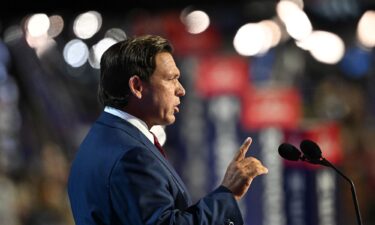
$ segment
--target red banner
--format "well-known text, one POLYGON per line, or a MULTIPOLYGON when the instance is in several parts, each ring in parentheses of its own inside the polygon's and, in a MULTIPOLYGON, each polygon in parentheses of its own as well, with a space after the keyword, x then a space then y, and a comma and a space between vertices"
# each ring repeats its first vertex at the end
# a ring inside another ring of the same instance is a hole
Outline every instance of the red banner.
MULTIPOLYGON (((343 151, 341 145, 340 129, 339 125, 335 122, 322 122, 297 130, 289 130, 285 132, 285 142, 289 143, 295 146, 300 150, 300 144, 303 140, 307 139, 312 141, 316 143, 320 148, 322 152, 322 156, 333 164, 337 164, 340 163, 343 157, 343 151)), ((289 167, 302 167, 312 169, 319 169, 324 168, 323 166, 306 163, 289 161, 285 160, 285 165, 289 167)))
POLYGON ((235 95, 241 97, 246 93, 250 85, 248 80, 249 74, 248 63, 246 59, 242 57, 238 56, 217 56, 215 57, 210 57, 202 58, 199 63, 196 76, 196 81, 195 85, 198 92, 202 97, 207 97, 226 94, 235 95))
POLYGON ((323 123, 314 126, 309 129, 305 131, 305 139, 310 139, 318 144, 322 151, 322 156, 332 163, 338 163, 342 160, 343 154, 342 156, 341 142, 340 133, 340 129, 337 123, 333 122, 323 123))
POLYGON ((299 92, 296 89, 290 88, 271 87, 273 88, 268 88, 254 89, 248 92, 243 100, 242 121, 244 128, 251 129, 260 129, 270 127, 275 127, 289 129, 297 128, 299 124, 301 116, 301 101, 299 92))

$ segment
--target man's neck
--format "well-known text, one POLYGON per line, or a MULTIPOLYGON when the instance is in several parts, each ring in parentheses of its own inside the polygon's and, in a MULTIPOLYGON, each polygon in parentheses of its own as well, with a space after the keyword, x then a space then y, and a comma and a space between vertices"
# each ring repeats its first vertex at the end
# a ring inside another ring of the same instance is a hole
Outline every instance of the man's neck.
POLYGON ((143 121, 146 125, 149 131, 150 128, 156 124, 152 124, 147 118, 144 113, 141 112, 144 110, 139 110, 139 107, 134 107, 128 106, 121 109, 121 110, 143 121))

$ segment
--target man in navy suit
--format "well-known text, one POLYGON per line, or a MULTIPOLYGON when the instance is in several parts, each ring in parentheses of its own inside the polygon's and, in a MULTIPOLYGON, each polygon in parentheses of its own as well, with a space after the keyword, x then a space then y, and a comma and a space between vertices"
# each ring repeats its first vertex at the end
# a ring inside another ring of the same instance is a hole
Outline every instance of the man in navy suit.
POLYGON ((72 164, 68 185, 68 191, 74 219, 77 225, 159 225, 163 224, 188 225, 218 224, 241 225, 243 221, 237 202, 247 191, 253 179, 260 174, 267 173, 267 169, 256 159, 245 155, 251 143, 251 138, 247 138, 230 164, 220 186, 193 205, 185 185, 163 154, 163 150, 156 147, 158 141, 149 129, 155 125, 168 125, 175 122, 175 114, 179 112, 180 97, 185 96, 185 90, 179 81, 180 74, 172 55, 172 47, 166 39, 158 36, 145 35, 140 37, 131 38, 113 45, 103 55, 101 61, 101 72, 99 86, 99 98, 105 108, 90 130, 80 147, 72 164))

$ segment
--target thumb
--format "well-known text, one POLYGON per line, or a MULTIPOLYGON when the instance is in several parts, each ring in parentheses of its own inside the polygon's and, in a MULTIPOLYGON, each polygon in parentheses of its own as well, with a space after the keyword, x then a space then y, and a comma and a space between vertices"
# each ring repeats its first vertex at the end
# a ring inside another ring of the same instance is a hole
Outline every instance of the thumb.
POLYGON ((241 146, 237 154, 235 155, 234 160, 235 161, 239 161, 245 158, 247 152, 252 142, 252 138, 248 137, 249 138, 246 138, 244 142, 241 146))

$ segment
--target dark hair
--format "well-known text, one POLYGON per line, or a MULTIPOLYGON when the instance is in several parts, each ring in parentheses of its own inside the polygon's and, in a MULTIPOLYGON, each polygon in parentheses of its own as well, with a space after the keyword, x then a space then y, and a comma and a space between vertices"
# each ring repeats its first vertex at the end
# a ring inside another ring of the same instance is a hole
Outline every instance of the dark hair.
POLYGON ((105 106, 109 106, 120 109, 127 105, 130 94, 130 89, 128 83, 131 76, 138 75, 143 81, 149 81, 149 79, 155 70, 156 64, 155 58, 158 53, 164 52, 168 52, 172 53, 172 46, 167 40, 159 36, 151 35, 146 35, 127 39, 117 43, 108 48, 102 56, 100 64, 101 69, 98 93, 98 97, 101 104, 105 106))

